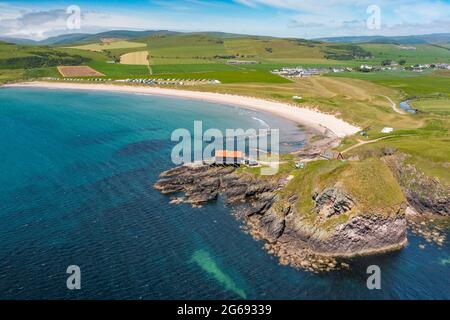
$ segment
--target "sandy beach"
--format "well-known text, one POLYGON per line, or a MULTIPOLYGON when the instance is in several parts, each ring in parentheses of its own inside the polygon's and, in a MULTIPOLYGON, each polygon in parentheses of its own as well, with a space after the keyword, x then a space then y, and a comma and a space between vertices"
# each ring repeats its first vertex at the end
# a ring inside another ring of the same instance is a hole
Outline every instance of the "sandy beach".
POLYGON ((210 102, 237 106, 248 109, 267 112, 291 120, 319 131, 324 134, 330 135, 331 133, 340 138, 352 135, 362 130, 332 115, 326 114, 313 110, 282 103, 255 98, 227 94, 223 94, 183 90, 152 87, 135 86, 108 84, 94 84, 72 83, 50 82, 25 82, 23 83, 5 85, 5 87, 26 87, 35 88, 66 89, 104 91, 131 93, 165 96, 187 99, 206 101, 210 102))

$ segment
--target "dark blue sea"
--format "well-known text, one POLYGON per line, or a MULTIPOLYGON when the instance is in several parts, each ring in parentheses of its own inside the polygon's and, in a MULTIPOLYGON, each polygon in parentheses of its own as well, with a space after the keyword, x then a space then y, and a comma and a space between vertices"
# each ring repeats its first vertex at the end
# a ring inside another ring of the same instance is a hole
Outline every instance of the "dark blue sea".
POLYGON ((94 92, 2 88, 0 92, 0 299, 450 299, 450 245, 447 241, 442 248, 427 243, 425 250, 418 248, 425 241, 412 235, 408 247, 401 252, 356 260, 351 263, 351 270, 318 275, 279 265, 277 260, 262 249, 263 245, 241 230, 242 223, 234 218, 229 207, 220 201, 197 210, 185 205, 169 205, 170 197, 161 194, 152 188, 161 172, 172 167, 170 154, 174 143, 170 141, 171 132, 177 128, 192 129, 194 120, 202 120, 204 128, 281 128, 283 149, 301 145, 304 135, 293 123, 257 112, 203 102, 140 95, 94 92), (371 291, 366 288, 367 266, 378 264, 382 272, 382 289, 371 291), (69 291, 66 286, 68 265, 78 265, 81 269, 81 290, 69 291))

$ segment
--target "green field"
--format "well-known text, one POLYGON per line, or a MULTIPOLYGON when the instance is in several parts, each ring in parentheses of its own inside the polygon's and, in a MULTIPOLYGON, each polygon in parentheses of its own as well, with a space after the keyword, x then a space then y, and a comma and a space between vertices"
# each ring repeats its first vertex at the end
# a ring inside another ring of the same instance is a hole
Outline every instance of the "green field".
POLYGON ((385 71, 383 72, 365 73, 359 72, 335 74, 328 74, 329 77, 351 78, 365 80, 400 90, 410 97, 441 94, 450 96, 450 72, 445 71, 433 72, 416 73, 408 71, 385 71))
POLYGON ((56 48, 50 47, 27 46, 6 44, 7 43, 0 42, 0 69, 27 69, 51 67, 55 67, 61 65, 77 65, 85 63, 91 60, 91 58, 75 53, 71 53, 66 51, 60 51, 56 48))
POLYGON ((369 62, 371 63, 380 62, 384 60, 390 60, 398 62, 402 59, 405 59, 407 64, 409 65, 425 63, 450 63, 450 51, 435 46, 423 44, 415 45, 410 46, 417 49, 411 50, 401 49, 400 46, 392 44, 363 44, 360 46, 373 54, 374 58, 369 62))
POLYGON ((401 79, 393 79, 379 80, 375 81, 376 83, 394 88, 399 89, 406 93, 409 96, 416 96, 431 95, 444 94, 450 97, 450 73, 446 75, 437 75, 433 74, 420 77, 409 77, 401 79))
POLYGON ((18 70, 4 69, 0 69, 0 84, 5 83, 11 81, 16 81, 21 80, 25 78, 24 74, 24 70, 18 70))
POLYGON ((102 73, 107 77, 114 79, 139 78, 146 78, 150 76, 150 72, 147 66, 143 65, 132 65, 112 64, 104 62, 92 62, 87 64, 94 69, 102 73))
POLYGON ((421 112, 424 113, 428 113, 443 116, 450 116, 450 99, 422 99, 420 100, 414 100, 414 101, 410 103, 421 112))
POLYGON ((178 59, 189 58, 213 58, 218 55, 227 55, 224 45, 223 40, 201 35, 185 35, 181 36, 173 36, 169 37, 165 36, 161 37, 152 37, 146 42, 151 53, 152 58, 174 58, 178 59))
POLYGON ((184 73, 168 73, 160 74, 159 77, 169 78, 174 79, 203 79, 218 80, 224 84, 241 83, 256 83, 279 84, 290 83, 291 81, 276 75, 271 74, 270 72, 264 71, 215 71, 211 72, 206 72, 184 73))
POLYGON ((153 70, 155 74, 174 73, 188 73, 205 72, 228 71, 238 71, 243 70, 226 64, 221 64, 217 63, 213 64, 200 64, 167 64, 153 65, 153 70))
MULTIPOLYGON (((302 66, 345 66, 356 67, 363 63, 376 65, 385 60, 394 60, 405 59, 408 64, 419 63, 450 62, 450 51, 441 46, 425 45, 416 45, 414 50, 405 50, 396 45, 386 44, 364 44, 360 45, 328 43, 298 39, 285 39, 268 37, 246 36, 225 37, 219 34, 209 33, 196 33, 194 34, 156 35, 132 40, 122 40, 105 43, 100 42, 60 47, 24 46, 0 44, 0 61, 7 57, 23 58, 29 61, 38 60, 40 55, 45 54, 44 58, 54 56, 54 63, 50 65, 34 64, 26 64, 15 61, 16 69, 40 68, 54 66, 58 60, 64 65, 74 64, 90 64, 99 65, 106 75, 112 77, 127 76, 126 69, 118 66, 119 71, 100 64, 109 61, 119 61, 122 54, 138 51, 147 47, 150 55, 150 63, 154 74, 177 74, 186 73, 188 77, 193 73, 219 72, 218 76, 230 84, 228 75, 219 73, 237 71, 235 82, 266 81, 273 84, 275 78, 260 73, 246 74, 247 71, 269 71, 283 67, 302 66), (246 60, 255 60, 259 64, 233 66, 227 65, 226 62, 231 59, 246 60), (68 57, 57 57, 64 54, 68 57)), ((378 78, 379 83, 394 87, 403 85, 403 79, 397 84, 395 79, 384 78, 385 74, 368 75, 356 72, 346 74, 345 77, 353 77, 373 81, 378 78)), ((129 77, 141 75, 142 71, 131 67, 129 77)), ((11 69, 11 60, 8 68, 5 62, 2 68, 11 69)), ((421 92, 429 88, 416 88, 421 92)), ((413 77, 416 75, 408 75, 404 77, 413 77)), ((440 88, 445 83, 439 83, 440 88)))
POLYGON ((156 36, 137 40, 147 43, 154 64, 170 64, 181 63, 190 64, 209 63, 223 63, 231 59, 254 60, 264 64, 318 65, 327 66, 334 65, 355 66, 360 63, 353 60, 353 50, 358 46, 351 45, 344 48, 338 45, 298 39, 285 39, 265 37, 235 37, 231 38, 215 37, 209 34, 187 34, 174 36, 156 36), (343 58, 338 60, 333 58, 343 58))
POLYGON ((450 145, 450 137, 448 130, 436 130, 433 134, 404 137, 397 137, 385 141, 381 141, 375 144, 367 145, 350 152, 349 156, 357 154, 361 157, 376 155, 380 156, 383 148, 390 147, 396 148, 410 157, 406 161, 413 164, 428 176, 436 177, 446 184, 450 184, 450 172, 448 169, 450 145))

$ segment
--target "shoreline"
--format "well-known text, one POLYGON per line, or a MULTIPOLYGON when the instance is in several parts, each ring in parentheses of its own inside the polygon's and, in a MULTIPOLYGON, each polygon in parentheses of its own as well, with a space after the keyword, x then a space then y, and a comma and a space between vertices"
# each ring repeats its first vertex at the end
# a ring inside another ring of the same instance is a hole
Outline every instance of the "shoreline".
POLYGON ((353 135, 362 130, 361 129, 331 115, 305 108, 293 106, 286 103, 271 101, 257 98, 227 94, 173 89, 155 87, 133 86, 109 84, 90 84, 74 83, 46 82, 36 81, 2 85, 3 87, 10 88, 18 87, 21 88, 33 88, 77 90, 102 91, 143 94, 157 96, 161 96, 210 102, 230 105, 252 110, 266 112, 295 122, 315 130, 327 136, 332 137, 342 138, 353 135))

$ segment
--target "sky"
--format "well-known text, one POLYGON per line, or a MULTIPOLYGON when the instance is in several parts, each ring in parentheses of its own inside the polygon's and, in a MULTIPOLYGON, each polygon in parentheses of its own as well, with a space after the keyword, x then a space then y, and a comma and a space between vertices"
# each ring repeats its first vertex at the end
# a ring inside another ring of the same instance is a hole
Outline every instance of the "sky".
POLYGON ((116 29, 141 30, 167 30, 191 32, 208 31, 218 31, 243 34, 262 35, 281 37, 312 38, 343 36, 383 35, 387 36, 410 35, 450 32, 450 0, 283 0, 118 0, 24 1, 0 1, 0 36, 24 38, 38 40, 65 33, 94 33, 116 29))

